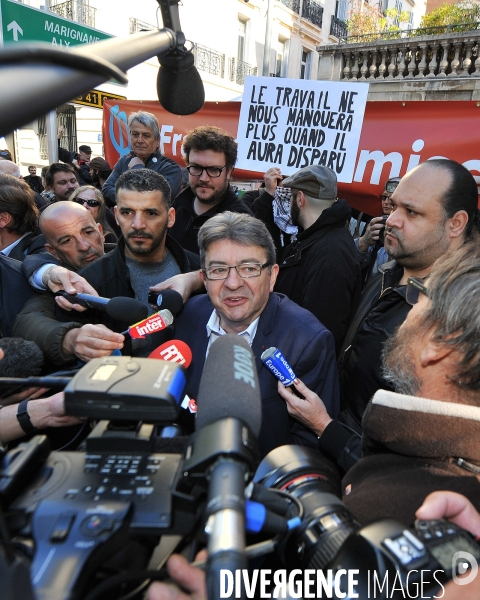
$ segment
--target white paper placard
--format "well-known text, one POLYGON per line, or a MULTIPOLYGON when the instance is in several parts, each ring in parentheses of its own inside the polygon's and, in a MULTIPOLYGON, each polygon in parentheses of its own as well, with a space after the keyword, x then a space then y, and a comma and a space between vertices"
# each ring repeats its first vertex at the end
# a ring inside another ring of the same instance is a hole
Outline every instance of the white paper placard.
POLYGON ((283 175, 290 175, 309 164, 321 164, 336 171, 338 181, 348 183, 352 181, 369 87, 369 83, 320 81, 263 77, 246 77, 237 135, 238 149, 237 168, 265 172, 272 166, 279 166, 283 175))

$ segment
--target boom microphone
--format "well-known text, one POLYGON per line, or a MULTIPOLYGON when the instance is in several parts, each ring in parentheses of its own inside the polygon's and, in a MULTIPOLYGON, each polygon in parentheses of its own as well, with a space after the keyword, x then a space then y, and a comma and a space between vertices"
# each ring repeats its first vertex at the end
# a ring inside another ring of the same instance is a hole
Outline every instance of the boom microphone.
POLYGON ((28 377, 38 375, 42 370, 44 359, 43 354, 39 347, 33 342, 20 338, 13 337, 9 338, 0 338, 0 347, 4 352, 4 357, 0 362, 0 377, 28 377))
POLYGON ((160 104, 169 112, 179 115, 187 115, 195 113, 203 107, 205 100, 205 94, 202 80, 194 64, 194 56, 192 52, 178 47, 158 57, 160 66, 157 78, 157 93, 160 104))
POLYGON ((220 337, 212 344, 205 364, 198 395, 197 432, 195 436, 193 455, 184 465, 186 472, 210 465, 210 481, 207 508, 208 519, 206 529, 208 535, 207 591, 209 599, 219 597, 221 571, 227 569, 231 572, 246 568, 245 541, 245 504, 244 489, 246 476, 250 475, 255 465, 256 438, 259 434, 261 423, 261 404, 258 378, 253 355, 249 346, 240 336, 228 334, 220 337))

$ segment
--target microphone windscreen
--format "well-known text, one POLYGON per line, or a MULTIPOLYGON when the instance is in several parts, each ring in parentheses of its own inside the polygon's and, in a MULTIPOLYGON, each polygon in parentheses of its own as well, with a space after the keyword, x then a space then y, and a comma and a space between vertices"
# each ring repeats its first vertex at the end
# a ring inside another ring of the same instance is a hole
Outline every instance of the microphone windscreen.
POLYGON ((106 312, 111 318, 129 324, 133 324, 146 318, 148 314, 148 307, 141 302, 132 298, 124 297, 115 297, 110 300, 106 306, 106 312))
POLYGON ((0 377, 31 377, 40 374, 43 366, 44 359, 42 351, 34 342, 19 338, 11 337, 13 338, 0 338, 0 347, 4 352, 4 358, 0 362, 0 377))
POLYGON ((258 439, 261 425, 261 400, 259 382, 253 354, 249 345, 241 336, 228 334, 219 337, 211 346, 205 364, 200 384, 197 401, 198 408, 196 428, 198 430, 220 419, 233 418, 241 420, 258 439))
POLYGON ((183 299, 182 295, 178 292, 174 290, 170 289, 166 289, 161 292, 158 296, 157 301, 157 305, 159 309, 167 309, 171 312, 174 317, 178 314, 183 307, 183 299))
POLYGON ((194 55, 190 52, 185 53, 173 52, 169 52, 168 54, 159 56, 160 67, 157 78, 157 94, 160 103, 165 110, 177 115, 187 115, 195 113, 203 107, 205 100, 205 94, 202 80, 197 70, 194 65, 194 55))

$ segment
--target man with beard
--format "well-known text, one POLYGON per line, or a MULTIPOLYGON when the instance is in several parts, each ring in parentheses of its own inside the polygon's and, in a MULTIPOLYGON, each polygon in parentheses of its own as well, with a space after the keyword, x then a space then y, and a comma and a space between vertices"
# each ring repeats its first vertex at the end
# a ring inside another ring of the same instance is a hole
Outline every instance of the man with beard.
POLYGON ((433 264, 439 257, 460 247, 472 234, 478 226, 478 191, 476 183, 470 172, 460 164, 449 160, 439 159, 428 161, 416 167, 405 175, 392 195, 391 200, 394 209, 386 222, 385 249, 393 260, 381 266, 377 275, 370 280, 362 295, 358 309, 347 332, 339 358, 343 414, 344 422, 357 431, 361 432, 361 420, 367 404, 378 389, 392 389, 383 376, 381 366, 381 350, 385 341, 405 318, 411 307, 405 300, 406 285, 409 277, 425 278, 429 274, 433 264))
POLYGON ((71 165, 62 163, 52 163, 45 175, 46 186, 55 194, 55 199, 50 201, 53 203, 60 201, 68 201, 70 196, 79 186, 76 174, 74 169, 71 165))
POLYGON ((336 351, 339 351, 349 324, 359 301, 361 289, 361 276, 359 260, 353 238, 345 225, 352 211, 344 199, 337 200, 337 177, 332 169, 318 165, 312 165, 299 170, 291 176, 283 180, 283 187, 291 188, 290 210, 293 225, 299 226, 299 233, 296 240, 279 252, 278 261, 280 269, 274 291, 284 294, 299 305, 313 313, 318 319, 334 336, 336 351))
POLYGON ((176 197, 173 204, 176 214, 175 222, 170 231, 170 235, 180 243, 182 247, 198 255, 199 251, 197 238, 199 229, 208 219, 217 214, 227 211, 252 215, 251 211, 235 193, 229 184, 237 158, 237 144, 229 133, 213 126, 201 126, 188 133, 183 142, 183 151, 189 175, 189 186, 176 197))
MULTIPOLYGON (((166 234, 175 219, 175 212, 170 206, 170 187, 164 177, 149 169, 134 169, 121 174, 116 185, 117 203, 115 215, 123 236, 115 249, 78 272, 103 297, 111 298, 119 296, 132 297, 146 304, 150 287, 174 275, 199 269, 199 257, 185 251, 166 234)), ((43 349, 49 351, 49 358, 58 366, 80 359, 86 361, 111 354, 113 350, 124 348, 124 336, 117 333, 125 330, 125 324, 111 319, 104 313, 89 311, 75 315, 75 320, 62 337, 58 336, 53 344, 48 340, 34 340, 43 349), (81 326, 89 318, 89 324, 81 326)), ((127 352, 138 354, 149 354, 148 348, 133 348, 129 346, 127 352)), ((69 316, 62 311, 61 320, 66 321, 69 316)))

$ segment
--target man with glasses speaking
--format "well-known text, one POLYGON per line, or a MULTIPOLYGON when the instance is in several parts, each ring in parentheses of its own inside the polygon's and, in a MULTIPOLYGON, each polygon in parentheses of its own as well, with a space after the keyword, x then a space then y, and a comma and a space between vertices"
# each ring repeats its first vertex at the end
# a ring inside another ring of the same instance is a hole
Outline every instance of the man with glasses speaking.
POLYGON ((204 364, 211 345, 217 337, 229 333, 240 335, 251 345, 255 358, 259 379, 262 402, 262 426, 259 438, 261 456, 278 446, 295 443, 317 447, 317 438, 312 432, 289 416, 285 403, 278 394, 277 381, 272 372, 262 365, 261 354, 271 346, 279 349, 296 374, 321 396, 330 414, 338 414, 338 386, 333 336, 310 312, 298 306, 282 294, 273 293, 273 289, 279 268, 276 263, 274 243, 264 224, 259 220, 244 214, 225 212, 210 219, 201 227, 198 237, 200 250, 201 276, 208 294, 200 294, 187 301, 182 312, 174 321, 175 337, 187 343, 192 350, 193 360, 188 370, 189 376, 188 395, 196 399, 204 364))
POLYGON ((172 205, 176 212, 175 222, 170 231, 170 235, 180 243, 184 249, 198 254, 199 250, 197 239, 199 229, 207 220, 217 214, 227 211, 252 215, 251 211, 235 193, 230 185, 232 174, 237 158, 237 144, 229 133, 213 126, 200 126, 188 133, 183 142, 183 152, 189 175, 189 186, 176 197, 172 205))

